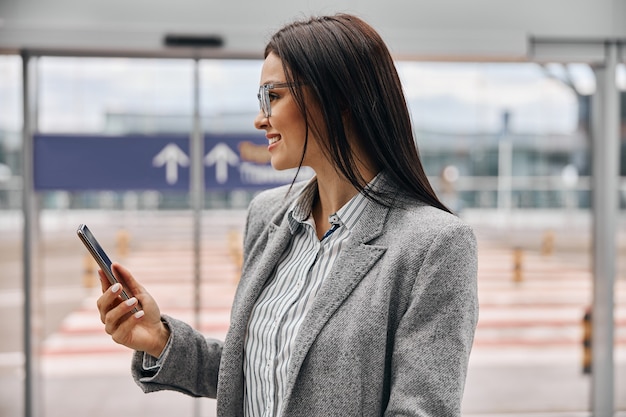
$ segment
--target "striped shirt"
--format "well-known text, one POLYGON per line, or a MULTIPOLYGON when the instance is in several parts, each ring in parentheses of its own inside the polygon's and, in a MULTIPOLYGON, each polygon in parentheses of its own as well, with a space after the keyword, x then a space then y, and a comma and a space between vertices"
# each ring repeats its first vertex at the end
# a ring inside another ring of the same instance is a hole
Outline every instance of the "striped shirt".
POLYGON ((313 202, 317 196, 317 183, 314 178, 305 188, 287 213, 292 239, 280 260, 273 274, 260 295, 252 311, 246 334, 244 365, 245 386, 244 399, 244 416, 249 417, 279 417, 284 398, 290 359, 300 325, 343 247, 350 237, 350 232, 367 204, 367 198, 360 192, 328 219, 332 226, 321 241, 317 236, 315 224, 311 214, 313 202))

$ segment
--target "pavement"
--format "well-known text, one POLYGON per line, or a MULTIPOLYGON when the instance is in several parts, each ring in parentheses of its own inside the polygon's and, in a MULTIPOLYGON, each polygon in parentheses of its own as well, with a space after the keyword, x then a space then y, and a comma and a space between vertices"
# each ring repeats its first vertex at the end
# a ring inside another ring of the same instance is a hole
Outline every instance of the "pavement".
MULTIPOLYGON (((37 266, 38 312, 34 325, 39 342, 37 369, 35 417, 108 416, 122 412, 134 416, 215 416, 215 400, 193 399, 174 392, 143 394, 134 384, 129 373, 130 352, 112 342, 102 329, 95 307, 98 294, 93 268, 74 232, 79 223, 87 223, 110 255, 130 268, 156 298, 163 312, 188 321, 207 335, 223 338, 227 328, 231 301, 237 284, 239 255, 237 241, 243 229, 244 213, 240 211, 209 211, 203 216, 200 299, 202 304, 198 315, 194 312, 195 289, 192 248, 192 215, 188 212, 117 212, 69 211, 42 213, 37 266)), ((591 299, 589 237, 585 227, 548 227, 540 222, 505 226, 484 216, 466 218, 475 228, 479 244, 479 292, 481 312, 469 368, 463 406, 464 417, 532 416, 536 417, 589 416, 591 380, 583 371, 583 317, 591 299)), ((0 356, 0 417, 24 416, 23 395, 22 315, 20 227, 7 217, 0 219, 0 313, 10 319, 1 321, 0 356)), ((626 416, 626 275, 621 261, 615 291, 615 415, 626 416)))

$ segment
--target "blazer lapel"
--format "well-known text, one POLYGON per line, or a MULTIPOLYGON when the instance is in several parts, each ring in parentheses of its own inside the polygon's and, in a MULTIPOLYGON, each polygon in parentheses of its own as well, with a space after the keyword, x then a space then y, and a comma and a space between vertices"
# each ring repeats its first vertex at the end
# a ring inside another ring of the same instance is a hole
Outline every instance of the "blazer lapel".
POLYGON ((268 233, 266 245, 260 260, 252 275, 253 278, 244 284, 233 305, 230 333, 239 338, 241 343, 245 337, 245 332, 251 311, 256 301, 267 281, 270 277, 280 257, 284 251, 290 240, 291 233, 288 226, 287 220, 280 225, 270 223, 268 227, 268 233))
POLYGON ((315 339, 325 324, 373 266, 386 251, 386 247, 367 244, 372 240, 380 235, 389 209, 374 202, 370 202, 353 230, 349 245, 342 250, 329 275, 324 282, 314 302, 306 316, 298 333, 289 367, 286 398, 289 399, 302 363, 315 339))
POLYGON ((286 219, 281 224, 269 223, 265 248, 250 280, 245 283, 241 283, 240 294, 237 294, 232 308, 231 321, 228 334, 226 338, 220 368, 220 377, 218 383, 218 393, 227 397, 218 401, 218 415, 235 416, 240 416, 242 412, 243 398, 243 375, 241 371, 247 326, 252 309, 265 284, 272 273, 279 259, 289 242, 291 233, 286 219))

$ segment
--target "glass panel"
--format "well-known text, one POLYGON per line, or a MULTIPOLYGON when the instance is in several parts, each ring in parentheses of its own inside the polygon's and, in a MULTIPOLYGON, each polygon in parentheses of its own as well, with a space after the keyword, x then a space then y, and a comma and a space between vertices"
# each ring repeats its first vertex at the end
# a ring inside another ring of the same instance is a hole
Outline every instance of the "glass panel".
POLYGON ((456 209, 534 207, 557 208, 564 207, 566 190, 562 175, 569 175, 568 181, 577 180, 575 195, 580 198, 576 206, 588 207, 589 202, 577 178, 589 175, 588 148, 589 84, 594 82, 592 73, 581 66, 561 66, 557 65, 468 63, 464 64, 399 62, 398 67, 402 78, 416 131, 416 137, 425 167, 435 186, 444 194, 452 192, 442 173, 456 172, 452 207, 456 209))
POLYGON ((524 413, 555 411, 570 412, 586 410, 589 405, 589 376, 583 373, 583 318, 591 299, 589 235, 590 221, 589 204, 589 103, 596 84, 591 68, 581 64, 573 65, 521 63, 502 64, 486 63, 403 63, 399 64, 416 130, 418 144, 428 173, 443 199, 476 229, 479 248, 479 293, 481 313, 472 354, 464 401, 464 412, 471 414, 519 412, 524 413), (550 408, 541 400, 550 391, 550 408))
POLYGON ((249 133, 263 135, 254 128, 253 121, 259 110, 259 106, 256 94, 258 90, 262 60, 206 60, 201 62, 200 69, 201 83, 202 122, 204 131, 212 133, 249 133))
MULTIPOLYGON (((42 57, 40 66, 40 102, 38 126, 41 133, 125 135, 132 134, 149 135, 174 134, 190 134, 192 125, 193 60, 134 59, 116 58, 72 58, 42 57)), ((96 208, 101 207, 111 209, 137 208, 154 209, 158 208, 183 209, 189 207, 187 193, 174 192, 165 194, 153 191, 120 193, 106 192, 61 192, 43 192, 42 203, 44 208, 96 208)))
POLYGON ((21 181, 22 153, 22 68, 21 60, 19 56, 0 55, 0 272, 0 317, 4 318, 0 323, 0 399, 0 415, 21 415, 23 411, 23 334, 22 245, 23 241, 21 232, 22 218, 21 210, 22 206, 21 181))
MULTIPOLYGON (((40 241, 42 248, 42 293, 51 295, 44 299, 45 327, 41 353, 44 410, 51 415, 81 415, 97 408, 102 415, 123 412, 157 415, 192 415, 193 408, 207 405, 168 391, 145 397, 129 375, 131 351, 114 343, 104 330, 94 304, 101 290, 96 277, 96 267, 74 232, 80 223, 87 224, 110 257, 128 267, 135 276, 159 301, 162 312, 193 322, 192 308, 194 301, 192 243, 193 227, 188 192, 146 191, 41 192, 40 241), (68 392, 81 394, 67 397, 68 392)), ((41 58, 39 128, 42 133, 73 134, 136 135, 191 134, 193 108, 193 60, 48 58, 41 58)), ((116 161, 111 161, 111 169, 117 169, 116 161)), ((219 223, 225 228, 230 219, 219 223)))
POLYGON ((45 133, 89 133, 122 134, 134 133, 147 134, 155 133, 190 132, 191 126, 193 80, 191 76, 193 62, 188 60, 136 59, 112 58, 70 58, 42 57, 41 62, 41 88, 39 118, 39 131, 45 133))
MULTIPOLYGON (((264 138, 263 133, 254 128, 254 120, 259 110, 257 95, 262 60, 205 60, 200 62, 200 92, 202 123, 202 127, 205 133, 216 135, 229 135, 238 134, 249 135, 264 138)), ((216 190, 207 186, 205 206, 212 209, 233 208, 241 209, 246 207, 257 191, 242 189, 235 189, 228 191, 216 190)), ((205 151, 207 155, 212 149, 215 144, 211 142, 205 151)), ((238 149, 240 158, 242 150, 238 149)))

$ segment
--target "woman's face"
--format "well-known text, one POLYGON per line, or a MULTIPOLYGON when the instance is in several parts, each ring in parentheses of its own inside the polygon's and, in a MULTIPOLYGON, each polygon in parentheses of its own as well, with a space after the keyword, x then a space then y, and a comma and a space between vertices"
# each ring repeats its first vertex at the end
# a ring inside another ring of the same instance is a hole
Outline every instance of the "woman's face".
MULTIPOLYGON (((271 107, 271 115, 267 118, 261 109, 254 122, 256 128, 265 131, 268 142, 268 149, 271 155, 271 164, 275 169, 280 170, 298 167, 300 163, 304 147, 306 132, 305 120, 299 109, 295 100, 287 86, 268 89, 269 95, 269 103, 271 107)), ((261 73, 260 85, 286 83, 282 61, 277 55, 270 53, 264 61, 261 73)), ((315 169, 324 160, 317 140, 310 130, 306 153, 302 165, 309 166, 315 169)), ((306 91, 303 95, 306 99, 306 91)))

